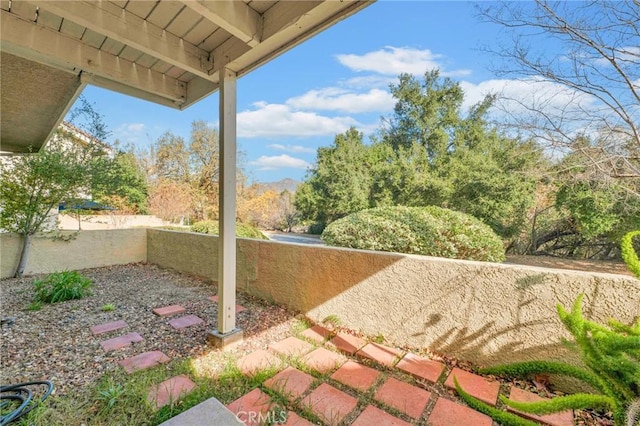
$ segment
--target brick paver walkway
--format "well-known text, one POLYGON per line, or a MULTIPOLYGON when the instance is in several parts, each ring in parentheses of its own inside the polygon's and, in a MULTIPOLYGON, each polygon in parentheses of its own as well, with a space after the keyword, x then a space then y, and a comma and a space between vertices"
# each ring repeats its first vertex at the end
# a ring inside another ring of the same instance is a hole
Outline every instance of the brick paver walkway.
MULTIPOLYGON (((262 368, 278 366, 278 373, 247 394, 227 405, 230 410, 243 416, 253 409, 265 415, 275 405, 280 413, 284 407, 288 412, 288 424, 307 424, 367 426, 374 425, 492 426, 492 418, 465 405, 452 390, 454 375, 462 389, 495 407, 501 390, 500 382, 483 377, 458 368, 449 369, 443 363, 381 344, 368 342, 358 337, 344 333, 334 334, 318 324, 294 336, 272 344, 266 349, 261 349, 240 359, 237 366, 246 374, 253 375, 262 368)), ((569 411, 555 415, 542 417, 532 416, 527 418, 553 426, 573 426, 573 412, 569 411)), ((538 395, 513 387, 501 391, 518 401, 531 401, 539 399, 538 395)), ((246 418, 245 424, 254 424, 246 418)))

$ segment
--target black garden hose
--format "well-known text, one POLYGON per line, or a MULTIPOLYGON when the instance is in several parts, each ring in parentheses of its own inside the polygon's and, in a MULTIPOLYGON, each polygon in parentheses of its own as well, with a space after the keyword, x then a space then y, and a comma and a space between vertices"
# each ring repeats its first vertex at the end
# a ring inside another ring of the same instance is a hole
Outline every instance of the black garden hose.
POLYGON ((47 399, 53 391, 55 385, 50 381, 47 380, 43 381, 35 381, 9 385, 4 385, 0 386, 0 412, 4 413, 9 406, 19 404, 16 408, 9 412, 0 416, 0 426, 6 425, 16 420, 22 416, 27 414, 41 402, 47 399), (46 386, 46 390, 38 402, 33 402, 33 392, 28 387, 31 386, 46 386))

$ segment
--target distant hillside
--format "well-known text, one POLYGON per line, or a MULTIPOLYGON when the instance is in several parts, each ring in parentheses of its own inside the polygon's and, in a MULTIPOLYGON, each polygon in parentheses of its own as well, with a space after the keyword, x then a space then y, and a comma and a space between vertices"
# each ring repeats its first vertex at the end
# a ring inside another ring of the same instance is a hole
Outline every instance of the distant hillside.
POLYGON ((261 193, 265 192, 269 190, 275 191, 279 193, 285 190, 294 193, 297 189, 301 182, 288 178, 286 178, 276 182, 258 182, 256 183, 260 188, 258 192, 261 193))

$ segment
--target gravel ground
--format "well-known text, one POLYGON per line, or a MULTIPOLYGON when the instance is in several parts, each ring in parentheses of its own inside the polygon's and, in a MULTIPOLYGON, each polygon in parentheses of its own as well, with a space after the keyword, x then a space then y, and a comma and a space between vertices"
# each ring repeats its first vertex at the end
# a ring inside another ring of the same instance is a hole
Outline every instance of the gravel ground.
MULTIPOLYGON (((211 351, 211 347, 206 343, 207 332, 215 329, 217 322, 217 304, 206 298, 216 293, 215 284, 150 265, 134 264, 81 271, 94 281, 92 295, 83 299, 52 304, 43 304, 40 311, 29 311, 25 309, 32 302, 34 277, 3 280, 0 284, 0 316, 15 318, 14 324, 3 324, 0 345, 0 383, 7 384, 43 379, 53 380, 58 395, 90 385, 107 371, 119 368, 117 361, 146 351, 160 350, 172 359, 199 356, 211 351), (176 331, 168 324, 169 318, 162 318, 152 314, 152 308, 178 304, 186 308, 186 314, 194 314, 203 319, 205 323, 176 331), (145 339, 129 347, 105 353, 99 342, 129 332, 137 332, 145 339), (123 319, 130 327, 99 336, 92 336, 90 326, 123 319), (116 310, 102 313, 101 307, 106 304, 115 304, 116 310)), ((236 302, 248 309, 238 314, 237 324, 244 332, 244 342, 233 349, 232 354, 240 355, 251 352, 290 335, 292 325, 296 322, 295 313, 278 306, 266 304, 239 294, 236 302)))

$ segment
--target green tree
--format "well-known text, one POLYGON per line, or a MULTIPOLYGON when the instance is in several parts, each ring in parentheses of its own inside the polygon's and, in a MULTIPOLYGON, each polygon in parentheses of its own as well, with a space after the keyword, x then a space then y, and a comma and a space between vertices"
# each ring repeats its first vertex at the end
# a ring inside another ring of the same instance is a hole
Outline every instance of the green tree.
POLYGON ((7 231, 16 233, 22 236, 23 242, 20 258, 15 274, 16 278, 22 276, 27 262, 32 237, 42 230, 52 210, 57 209, 60 202, 77 198, 78 194, 89 190, 89 184, 94 178, 94 174, 98 168, 93 168, 101 161, 96 161, 105 153, 94 145, 66 144, 62 141, 66 136, 59 132, 40 152, 12 157, 10 161, 0 162, 0 227, 7 231))
POLYGON ((318 149, 316 166, 307 174, 307 180, 298 188, 295 201, 295 206, 305 218, 327 223, 351 213, 367 208, 369 204, 369 196, 372 177, 370 171, 370 163, 368 153, 368 148, 363 142, 363 134, 352 127, 344 133, 336 136, 333 144, 328 147, 322 147, 318 149))
POLYGON ((95 174, 91 186, 91 193, 94 200, 102 203, 111 205, 132 214, 148 214, 148 187, 145 174, 138 161, 132 148, 127 151, 118 151, 114 158, 110 159, 106 157, 102 158, 102 169, 100 175, 95 174))

